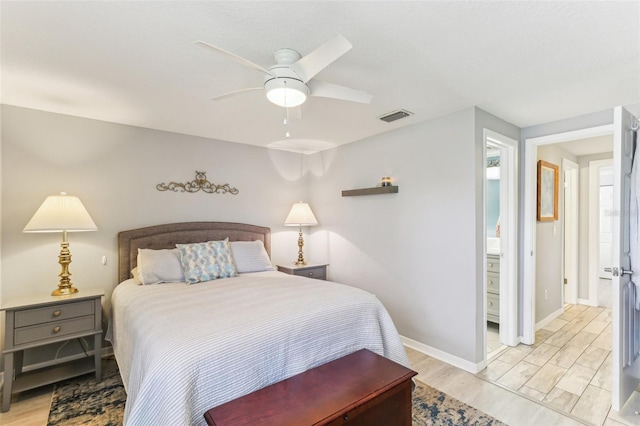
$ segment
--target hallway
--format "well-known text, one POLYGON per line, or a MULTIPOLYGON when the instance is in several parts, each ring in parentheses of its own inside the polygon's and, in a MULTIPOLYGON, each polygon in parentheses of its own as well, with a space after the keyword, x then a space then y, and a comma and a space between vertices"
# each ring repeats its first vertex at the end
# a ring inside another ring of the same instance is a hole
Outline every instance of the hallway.
POLYGON ((535 344, 531 346, 521 344, 516 347, 505 349, 489 360, 489 366, 476 376, 520 393, 549 407, 593 424, 601 425, 607 417, 611 404, 611 309, 581 305, 566 305, 564 313, 536 332, 535 344))

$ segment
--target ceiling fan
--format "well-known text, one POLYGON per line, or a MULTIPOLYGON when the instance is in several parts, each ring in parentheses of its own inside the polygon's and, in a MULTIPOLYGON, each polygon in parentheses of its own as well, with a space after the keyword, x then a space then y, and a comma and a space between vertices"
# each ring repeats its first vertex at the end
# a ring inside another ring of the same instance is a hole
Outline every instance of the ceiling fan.
POLYGON ((337 35, 323 44, 307 55, 303 57, 297 51, 288 48, 278 49, 273 54, 276 64, 266 69, 244 58, 202 41, 196 41, 195 44, 201 46, 243 65, 265 73, 263 86, 243 89, 226 93, 211 99, 215 101, 252 91, 265 90, 268 100, 279 106, 289 108, 298 106, 305 102, 308 96, 331 98, 368 104, 374 96, 366 92, 313 79, 317 74, 351 49, 353 45, 341 35, 337 35))

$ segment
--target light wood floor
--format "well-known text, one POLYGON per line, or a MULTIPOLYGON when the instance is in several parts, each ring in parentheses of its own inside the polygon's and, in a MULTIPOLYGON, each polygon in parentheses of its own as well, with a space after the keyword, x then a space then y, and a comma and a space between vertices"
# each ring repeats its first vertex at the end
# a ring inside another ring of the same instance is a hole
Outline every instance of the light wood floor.
POLYGON ((5 426, 46 426, 52 397, 53 385, 48 385, 40 388, 14 395, 12 398, 12 403, 9 411, 4 413, 0 413, 0 425, 5 426))
MULTIPOLYGON (((479 378, 474 375, 407 347, 407 352, 413 369, 418 372, 417 379, 450 395, 512 426, 579 426, 585 424, 537 403, 513 391, 479 378)), ((47 386, 36 390, 14 395, 10 411, 6 413, 0 413, 0 426, 46 426, 51 398, 52 386, 47 386)), ((616 414, 610 414, 602 425, 606 426, 640 425, 632 413, 625 418, 616 414)))
POLYGON ((565 305, 564 313, 544 326, 536 332, 535 345, 521 345, 501 351, 478 376, 488 379, 566 413, 579 418, 591 424, 602 425, 610 412, 611 404, 612 361, 611 352, 611 309, 600 307, 590 307, 583 305, 565 305))

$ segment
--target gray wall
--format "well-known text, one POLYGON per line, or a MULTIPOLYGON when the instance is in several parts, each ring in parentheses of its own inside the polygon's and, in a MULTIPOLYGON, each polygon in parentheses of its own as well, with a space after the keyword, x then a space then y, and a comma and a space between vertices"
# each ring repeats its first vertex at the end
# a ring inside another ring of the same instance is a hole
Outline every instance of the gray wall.
POLYGON ((314 230, 311 243, 315 253, 323 247, 326 254, 317 260, 330 262, 331 279, 365 289, 377 295, 387 308, 402 335, 475 364, 483 358, 482 256, 484 244, 483 199, 482 184, 485 160, 482 148, 484 127, 518 140, 519 129, 477 108, 470 108, 461 111, 314 155, 311 159, 311 200, 321 226, 314 230), (391 176, 399 188, 399 194, 356 197, 341 197, 341 190, 376 186, 382 176, 391 176))
MULTIPOLYGON (((38 293, 47 294, 57 287, 59 269, 60 234, 24 234, 23 228, 47 196, 64 191, 80 198, 97 224, 98 232, 69 233, 73 261, 70 267, 74 284, 82 291, 82 287, 102 287, 106 294, 104 307, 108 310, 110 293, 117 283, 117 233, 122 230, 164 223, 191 221, 234 221, 272 227, 274 263, 295 261, 297 250, 297 231, 282 225, 293 203, 307 196, 307 177, 301 174, 301 155, 292 153, 74 117, 2 105, 2 266, 0 300, 38 293), (206 171, 208 180, 215 183, 228 183, 240 191, 238 195, 159 192, 154 187, 159 183, 192 181, 196 170, 206 171), (101 256, 107 256, 107 266, 101 264, 101 256)), ((32 353, 26 355, 25 363, 41 361, 50 353, 38 358, 32 353)))
POLYGON ((563 245, 564 228, 563 223, 564 188, 562 184, 563 178, 562 159, 564 158, 577 163, 577 158, 565 150, 555 145, 546 145, 538 147, 537 158, 559 166, 558 207, 558 221, 536 222, 536 286, 535 290, 536 322, 540 321, 562 308, 563 276, 563 263, 564 258, 563 245), (545 299, 545 289, 548 295, 545 299))

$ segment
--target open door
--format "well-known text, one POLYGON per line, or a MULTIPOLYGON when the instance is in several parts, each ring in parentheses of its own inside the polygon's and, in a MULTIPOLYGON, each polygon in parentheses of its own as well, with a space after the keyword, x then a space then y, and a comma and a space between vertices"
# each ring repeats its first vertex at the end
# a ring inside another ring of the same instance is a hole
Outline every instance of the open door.
MULTIPOLYGON (((631 213, 630 215, 631 176, 634 145, 634 132, 632 128, 636 120, 628 111, 621 107, 615 107, 614 112, 614 167, 613 196, 613 230, 612 239, 613 243, 612 312, 612 358, 613 366, 612 408, 617 411, 621 409, 640 382, 640 359, 639 355, 640 323, 640 311, 635 309, 636 291, 631 279, 630 230, 631 213)), ((637 211, 634 211, 632 220, 637 220, 637 211)), ((633 265, 637 269, 640 265, 633 265)))

